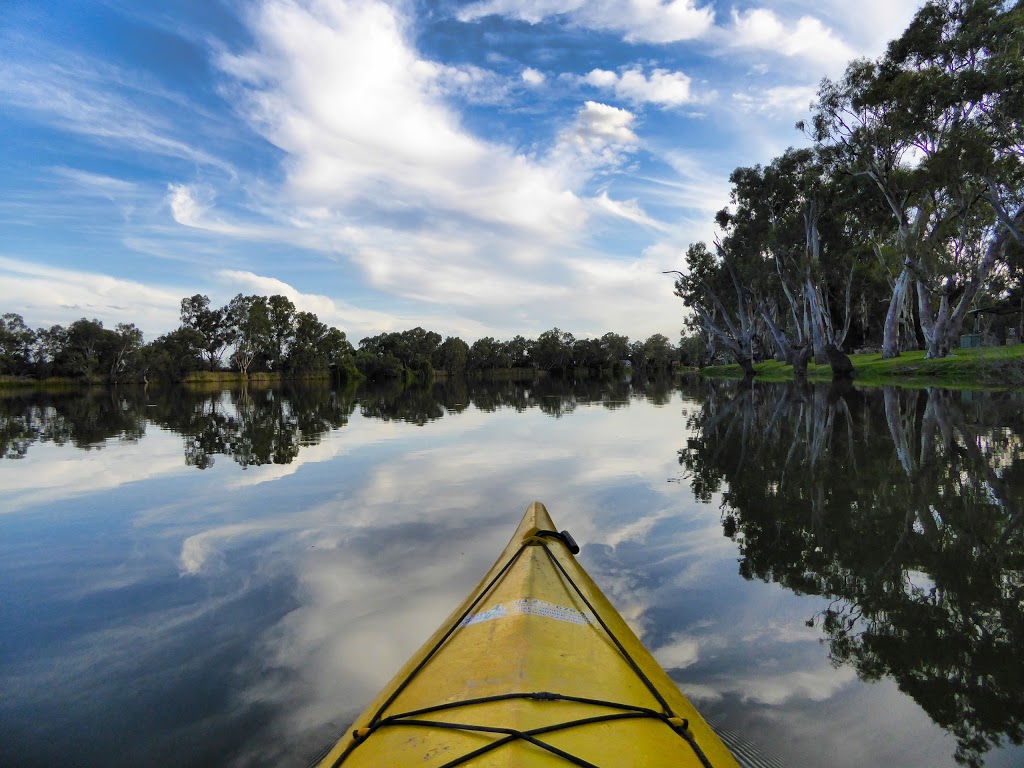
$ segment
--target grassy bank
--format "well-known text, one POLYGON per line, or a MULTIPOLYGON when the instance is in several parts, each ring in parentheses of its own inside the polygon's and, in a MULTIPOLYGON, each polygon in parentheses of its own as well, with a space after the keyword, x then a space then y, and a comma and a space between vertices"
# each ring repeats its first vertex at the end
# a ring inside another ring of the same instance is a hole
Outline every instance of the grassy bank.
POLYGON ((104 383, 102 379, 87 379, 56 377, 51 377, 44 379, 39 379, 28 377, 18 376, 0 375, 0 389, 42 388, 47 389, 71 389, 84 386, 99 385, 104 383))
MULTIPOLYGON (((850 355, 858 383, 873 385, 896 384, 911 386, 941 386, 955 388, 1024 387, 1024 344, 1006 347, 992 347, 956 350, 946 358, 926 360, 924 351, 905 352, 895 359, 883 360, 881 354, 850 355)), ((775 361, 754 364, 758 380, 769 381, 785 381, 793 379, 792 367, 775 361)), ((710 366, 701 370, 702 375, 714 378, 742 378, 742 371, 738 365, 710 366)), ((827 365, 815 365, 808 365, 808 379, 827 381, 831 379, 831 368, 827 365)))
MULTIPOLYGON (((279 373, 256 372, 248 374, 247 378, 238 372, 228 371, 199 371, 187 374, 180 382, 158 379, 150 379, 149 384, 159 386, 175 386, 179 384, 194 386, 230 385, 239 386, 244 382, 265 386, 278 385, 285 381, 330 381, 332 374, 328 371, 283 376, 279 373)), ((78 378, 53 377, 45 379, 0 375, 0 389, 35 388, 46 388, 51 389, 106 385, 115 383, 104 377, 78 378)), ((124 386, 142 385, 143 381, 118 382, 124 386)))

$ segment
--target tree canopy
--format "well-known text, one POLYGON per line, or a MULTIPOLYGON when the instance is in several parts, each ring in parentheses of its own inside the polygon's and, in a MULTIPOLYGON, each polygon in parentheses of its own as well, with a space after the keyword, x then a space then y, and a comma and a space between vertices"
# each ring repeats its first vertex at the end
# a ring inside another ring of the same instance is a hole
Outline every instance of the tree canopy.
POLYGON ((930 357, 944 357, 955 346, 968 313, 982 305, 1009 301, 1020 286, 1019 273, 1009 268, 1024 242, 1024 3, 995 0, 932 0, 920 9, 902 35, 876 60, 853 60, 839 80, 823 79, 808 122, 797 125, 814 143, 810 148, 790 149, 766 165, 734 170, 730 205, 715 216, 720 233, 712 247, 698 242, 686 250, 686 269, 677 273, 676 292, 693 312, 694 325, 708 347, 720 344, 752 375, 751 358, 775 355, 801 373, 809 356, 831 363, 837 376, 850 370, 843 348, 877 344, 887 359, 921 345, 930 357))

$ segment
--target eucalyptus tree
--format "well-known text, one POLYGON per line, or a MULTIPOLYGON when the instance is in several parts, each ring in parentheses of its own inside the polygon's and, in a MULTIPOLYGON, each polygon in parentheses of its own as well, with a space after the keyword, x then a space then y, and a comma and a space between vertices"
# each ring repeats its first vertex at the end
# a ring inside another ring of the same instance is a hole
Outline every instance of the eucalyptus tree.
POLYGON ((283 295, 277 294, 267 297, 267 310, 271 328, 271 343, 269 349, 269 358, 268 362, 272 370, 281 370, 295 336, 297 317, 296 308, 293 302, 283 295))
POLYGON ((269 356, 273 342, 273 330, 268 303, 266 297, 237 294, 229 303, 226 310, 226 316, 231 327, 234 344, 231 360, 243 376, 247 376, 250 368, 258 358, 269 356))
POLYGON ((971 305, 998 261, 1005 258, 1009 239, 1019 238, 1024 209, 1021 205, 1021 87, 1024 83, 1021 60, 1024 19, 1021 1, 1010 5, 998 0, 943 0, 926 4, 879 61, 855 60, 840 81, 823 80, 811 123, 811 135, 831 151, 849 172, 869 180, 890 211, 899 268, 890 299, 883 336, 883 357, 898 356, 898 317, 906 292, 913 286, 929 357, 945 356, 971 305))
POLYGON ((531 354, 532 358, 539 368, 550 371, 554 369, 564 370, 572 367, 574 361, 573 354, 573 348, 576 340, 573 334, 556 327, 540 334, 532 345, 531 354))
POLYGON ((628 336, 620 335, 613 332, 607 332, 601 337, 600 341, 607 367, 613 368, 620 364, 629 357, 630 348, 630 344, 628 336))
POLYGON ((194 330, 203 337, 202 351, 211 370, 215 369, 227 349, 234 341, 232 328, 228 318, 226 308, 211 308, 209 296, 198 294, 180 300, 180 318, 182 326, 194 330))
POLYGON ((600 339, 594 338, 580 338, 575 340, 572 350, 573 363, 574 367, 600 373, 606 366, 606 357, 600 339))
POLYGON ((118 336, 116 332, 105 328, 101 320, 82 318, 68 325, 62 348, 58 353, 56 364, 63 372, 85 377, 93 377, 111 368, 118 343, 118 336))
MULTIPOLYGON (((751 264, 737 265, 736 255, 720 241, 715 241, 716 253, 712 253, 703 242, 691 244, 686 253, 687 272, 671 271, 676 275, 675 292, 692 311, 705 336, 718 339, 742 368, 746 377, 751 379, 755 374, 753 367, 753 340, 756 330, 755 320, 762 300, 750 289, 749 273, 754 271, 751 264)), ((727 224, 719 213, 720 224, 727 224)))
POLYGON ((116 327, 110 364, 110 375, 112 379, 127 374, 133 375, 136 367, 137 357, 143 346, 143 332, 133 323, 119 323, 116 327))
POLYGON ((502 364, 509 359, 504 350, 502 343, 493 337, 483 337, 478 339, 469 347, 467 365, 470 370, 477 371, 492 370, 508 366, 502 364))
POLYGON ((750 260, 772 266, 773 276, 753 272, 756 288, 764 298, 759 311, 782 357, 795 368, 796 375, 803 375, 811 352, 818 363, 830 362, 836 374, 848 374, 853 368, 841 350, 850 327, 852 287, 857 254, 840 225, 842 195, 831 169, 814 149, 789 149, 765 167, 739 168, 732 173, 731 209, 720 212, 718 219, 729 227, 728 237, 736 249, 743 249, 750 260))
POLYGON ((293 341, 284 365, 289 371, 299 373, 321 372, 330 368, 337 358, 345 355, 345 347, 351 350, 344 333, 321 322, 313 312, 298 312, 295 318, 295 327, 293 341))
POLYGON ((469 353, 469 345, 459 337, 447 337, 435 350, 432 357, 432 363, 435 368, 449 374, 462 373, 466 370, 469 353))
POLYGON ((5 313, 0 318, 0 374, 23 374, 28 372, 31 364, 31 351, 37 335, 25 324, 21 315, 13 313, 5 313))
POLYGON ((31 350, 31 357, 34 373, 42 379, 55 373, 57 361, 65 345, 67 336, 67 328, 59 324, 55 324, 47 328, 41 327, 35 330, 35 337, 31 350))
POLYGON ((200 369, 203 364, 203 347, 205 340, 201 333, 187 326, 182 326, 177 329, 161 336, 140 350, 138 365, 146 381, 151 373, 156 377, 179 382, 188 374, 200 369))
POLYGON ((672 362, 677 359, 677 351, 673 346, 670 340, 663 334, 655 333, 643 342, 643 353, 648 367, 657 370, 664 370, 671 366, 672 362))
POLYGON ((530 354, 530 341, 521 335, 517 335, 512 339, 504 343, 505 349, 513 367, 520 368, 528 367, 531 363, 530 354))
POLYGON ((401 333, 402 338, 409 351, 409 361, 405 363, 410 367, 416 364, 431 360, 435 352, 442 342, 442 336, 434 331, 428 331, 418 326, 401 333))

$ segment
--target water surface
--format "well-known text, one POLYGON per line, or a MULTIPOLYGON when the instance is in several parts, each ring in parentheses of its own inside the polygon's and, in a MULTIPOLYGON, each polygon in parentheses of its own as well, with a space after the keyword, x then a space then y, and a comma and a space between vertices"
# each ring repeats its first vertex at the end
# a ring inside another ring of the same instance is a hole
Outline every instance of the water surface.
POLYGON ((306 757, 342 730, 479 579, 508 539, 530 500, 541 499, 581 545, 583 564, 702 713, 787 765, 1020 766, 1024 689, 1023 399, 1016 394, 695 383, 567 383, 547 380, 522 384, 439 384, 429 389, 379 389, 348 393, 315 386, 216 392, 104 389, 62 394, 0 395, 0 764, 47 766, 72 753, 75 765, 304 765, 306 757))

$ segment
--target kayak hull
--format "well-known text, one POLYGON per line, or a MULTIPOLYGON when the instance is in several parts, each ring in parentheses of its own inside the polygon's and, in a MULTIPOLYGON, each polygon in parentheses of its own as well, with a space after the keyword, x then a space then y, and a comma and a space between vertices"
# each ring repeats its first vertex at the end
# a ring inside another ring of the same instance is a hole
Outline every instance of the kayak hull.
POLYGON ((321 768, 380 766, 420 766, 424 768, 524 766, 666 767, 709 766, 725 768, 737 765, 727 749, 642 644, 572 555, 571 540, 559 536, 544 505, 532 503, 511 541, 486 576, 429 640, 418 650, 320 763, 321 768))

